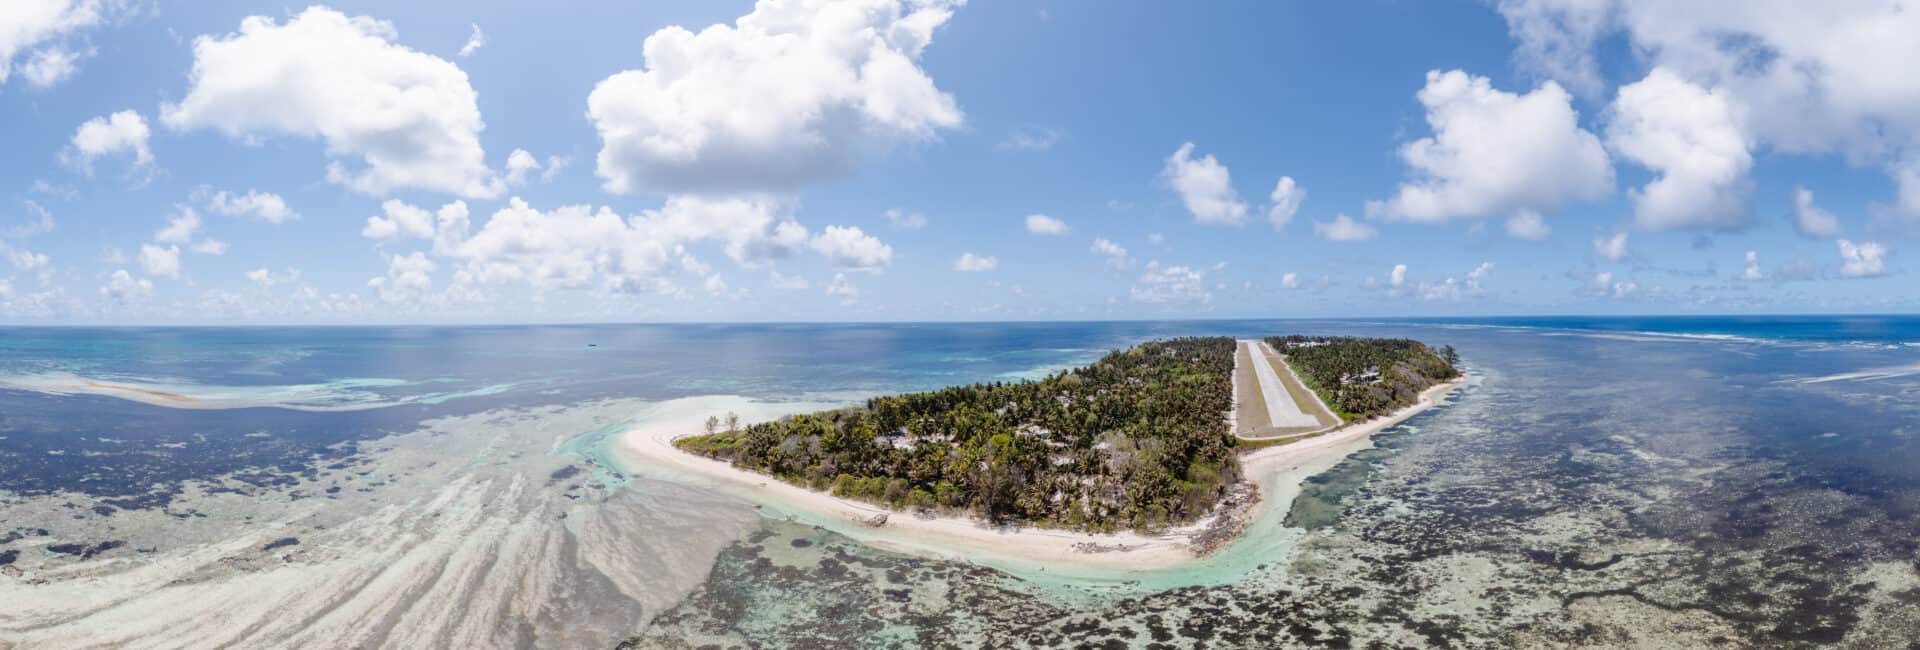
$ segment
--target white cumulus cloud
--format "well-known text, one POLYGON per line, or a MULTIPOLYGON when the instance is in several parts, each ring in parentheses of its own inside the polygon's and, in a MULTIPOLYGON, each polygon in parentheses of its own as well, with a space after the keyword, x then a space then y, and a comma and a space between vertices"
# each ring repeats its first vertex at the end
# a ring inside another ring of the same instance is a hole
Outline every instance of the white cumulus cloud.
POLYGON ((1335 219, 1331 221, 1314 221, 1313 226, 1314 234, 1319 238, 1330 241, 1345 242, 1365 241, 1374 238, 1378 233, 1377 229, 1372 226, 1358 221, 1345 214, 1337 214, 1335 219))
POLYGON ((145 274, 157 277, 177 278, 181 272, 180 249, 177 245, 172 245, 162 248, 153 244, 143 244, 138 259, 145 274))
POLYGON ((1126 249, 1118 244, 1109 240, 1102 238, 1094 241, 1091 247, 1091 251, 1105 258, 1109 267, 1119 271, 1132 266, 1133 261, 1126 249))
POLYGON ((389 303, 417 303, 428 295, 432 287, 432 274, 438 266, 422 252, 417 251, 406 255, 395 255, 389 259, 389 267, 386 275, 373 278, 368 281, 367 286, 375 290, 382 300, 389 303))
POLYGON ((190 207, 177 204, 175 214, 169 218, 165 226, 155 232, 153 239, 158 242, 162 243, 185 244, 191 242, 201 228, 202 223, 197 213, 190 207))
POLYGON ((32 85, 43 87, 52 85, 71 76, 82 54, 65 42, 79 31, 99 25, 104 19, 100 0, 8 0, 0 8, 0 84, 7 81, 24 54, 24 73, 32 85))
POLYGON ((765 1, 730 25, 713 25, 696 32, 674 25, 655 31, 642 43, 643 67, 614 74, 597 83, 588 98, 588 115, 602 139, 596 170, 608 192, 623 193, 644 190, 685 192, 791 191, 817 180, 847 171, 859 160, 901 142, 927 141, 964 120, 954 98, 938 89, 918 62, 935 33, 960 5, 956 0, 765 1))
POLYGON ((995 256, 980 256, 970 252, 967 252, 956 258, 952 266, 954 271, 967 272, 986 272, 996 270, 998 262, 995 256))
POLYGON ((327 179, 361 193, 379 196, 403 189, 423 189, 474 198, 491 198, 503 192, 503 183, 486 165, 478 133, 484 128, 475 93, 464 71, 449 61, 402 46, 393 24, 365 16, 351 16, 315 5, 280 24, 266 15, 243 18, 239 31, 221 36, 204 35, 194 39, 190 86, 183 100, 162 106, 161 122, 176 130, 213 129, 249 141, 278 134, 322 139, 330 156, 327 179), (352 170, 341 158, 358 157, 363 166, 352 170))
POLYGON ((1544 240, 1550 236, 1551 230, 1540 213, 1528 210, 1524 210, 1505 220, 1505 229, 1508 235, 1517 238, 1537 241, 1544 240))
POLYGON ((396 239, 402 237, 411 237, 425 239, 433 238, 435 234, 435 216, 424 209, 406 203, 397 199, 390 199, 382 203, 383 215, 367 217, 366 224, 361 231, 362 236, 371 239, 396 239))
POLYGON ((1269 196, 1270 203, 1267 210, 1268 220, 1275 230, 1280 230, 1289 223, 1306 197, 1307 193, 1306 189, 1298 186, 1291 176, 1282 176, 1269 196))
POLYGON ((1196 304, 1210 302, 1212 295, 1204 286, 1205 272, 1181 265, 1163 265, 1157 261, 1151 261, 1143 274, 1129 292, 1130 299, 1135 302, 1158 304, 1196 304))
POLYGON ((838 298, 842 304, 852 304, 858 301, 860 293, 858 287, 851 282, 844 273, 836 273, 825 290, 826 295, 838 298))
POLYGON ((1550 81, 1523 95, 1494 89, 1489 79, 1458 71, 1429 71, 1425 86, 1417 95, 1434 135, 1402 145, 1399 156, 1413 171, 1413 178, 1400 186, 1391 199, 1366 203, 1366 214, 1371 218, 1426 222, 1532 213, 1537 215, 1555 212, 1571 202, 1601 199, 1613 191, 1613 170, 1599 138, 1581 128, 1569 94, 1557 84, 1550 81))
POLYGON ((151 295, 153 288, 151 280, 144 278, 136 278, 124 269, 118 269, 111 274, 107 284, 100 289, 100 294, 104 297, 113 302, 122 304, 145 298, 151 295))
POLYGON ((888 209, 883 212, 883 216, 893 228, 910 230, 924 228, 928 223, 927 217, 917 212, 908 212, 898 209, 888 209))
POLYGON ((1068 234, 1070 230, 1069 226, 1062 220, 1043 214, 1035 214, 1025 217, 1025 228, 1029 233, 1039 235, 1055 236, 1068 234))
POLYGON ((1209 154, 1197 159, 1191 157, 1196 145, 1190 142, 1181 145, 1165 162, 1161 177, 1181 198, 1183 204, 1198 223, 1237 226, 1244 224, 1249 209, 1232 187, 1229 169, 1209 154))
POLYGON ((890 264, 892 259, 892 248, 875 237, 866 234, 858 227, 829 225, 811 240, 810 247, 826 257, 837 267, 848 271, 878 272, 890 264))
POLYGON ((1838 218, 1831 213, 1815 205, 1813 192, 1803 187, 1795 187, 1793 194, 1794 216, 1794 223, 1796 230, 1802 237, 1810 239, 1832 239, 1840 234, 1841 228, 1838 218))
POLYGON ((264 222, 277 224, 300 219, 300 215, 289 207, 281 196, 273 193, 250 190, 243 194, 221 190, 207 194, 201 194, 209 211, 220 215, 245 218, 264 222))
MULTIPOLYGON (((1913 232, 1920 219, 1920 173, 1912 173, 1920 159, 1920 76, 1890 73, 1892 62, 1920 61, 1920 12, 1908 3, 1880 1, 1690 3, 1659 0, 1601 0, 1587 3, 1561 0, 1501 0, 1499 8, 1520 41, 1531 44, 1517 53, 1524 67, 1556 78, 1600 80, 1597 50, 1623 45, 1654 67, 1724 99, 1733 110, 1749 148, 1765 147, 1773 154, 1841 155, 1852 164, 1882 167, 1895 182, 1899 200, 1875 206, 1875 222, 1883 228, 1913 232)), ((1723 168, 1739 157, 1729 148, 1710 147, 1704 165, 1723 168)))
POLYGON ((1660 174, 1653 182, 1629 192, 1635 207, 1635 225, 1652 230, 1689 229, 1733 230, 1745 227, 1751 220, 1751 181, 1747 175, 1753 163, 1734 108, 1724 93, 1700 87, 1658 67, 1639 82, 1622 87, 1611 108, 1606 140, 1613 151, 1660 174))
POLYGON ((145 119, 135 110, 122 110, 106 116, 92 118, 79 126, 72 137, 68 149, 62 153, 63 162, 90 174, 94 160, 108 155, 131 154, 135 165, 140 166, 150 165, 154 159, 149 147, 150 129, 145 119))
POLYGON ((471 32, 469 38, 464 44, 457 54, 460 57, 468 57, 472 55, 487 44, 486 36, 479 25, 476 23, 471 25, 471 32))
POLYGON ((1628 256, 1628 245, 1629 233, 1621 232, 1610 236, 1594 239, 1592 243, 1595 253, 1601 257, 1611 261, 1620 261, 1628 256))
POLYGON ((1887 253, 1886 247, 1876 242, 1861 242, 1857 244, 1848 240, 1842 239, 1837 241, 1842 262, 1841 277, 1852 278, 1877 277, 1886 274, 1884 258, 1887 253))

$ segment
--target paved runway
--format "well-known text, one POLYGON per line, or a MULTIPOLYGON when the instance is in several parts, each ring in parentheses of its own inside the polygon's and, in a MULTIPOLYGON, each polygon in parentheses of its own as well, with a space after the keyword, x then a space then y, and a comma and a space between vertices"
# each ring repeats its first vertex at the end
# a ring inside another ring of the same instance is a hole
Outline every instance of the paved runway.
POLYGON ((1266 405, 1271 426, 1277 428, 1320 427, 1318 420, 1312 415, 1305 413, 1293 399, 1278 375, 1273 365, 1276 361, 1268 356, 1256 340, 1239 340, 1238 345, 1247 349, 1254 368, 1256 378, 1266 405))

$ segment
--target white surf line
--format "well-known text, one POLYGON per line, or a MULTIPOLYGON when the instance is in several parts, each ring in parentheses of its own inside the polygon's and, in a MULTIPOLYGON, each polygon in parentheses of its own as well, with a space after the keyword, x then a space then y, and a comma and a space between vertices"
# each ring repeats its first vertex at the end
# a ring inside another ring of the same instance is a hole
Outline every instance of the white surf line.
POLYGON ((1247 347, 1254 366, 1254 371, 1266 404, 1271 425, 1276 428, 1319 427, 1319 421, 1299 408, 1275 372, 1270 358, 1253 341, 1241 340, 1238 345, 1247 347))

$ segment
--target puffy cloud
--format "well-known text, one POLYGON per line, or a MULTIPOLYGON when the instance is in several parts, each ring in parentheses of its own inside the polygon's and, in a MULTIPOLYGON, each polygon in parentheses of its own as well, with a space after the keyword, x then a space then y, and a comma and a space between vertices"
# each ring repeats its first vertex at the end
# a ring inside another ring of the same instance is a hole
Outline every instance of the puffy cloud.
POLYGON ((1593 294, 1601 297, 1624 298, 1637 292, 1639 287, 1636 283, 1629 280, 1616 280, 1612 272, 1599 272, 1594 275, 1590 284, 1593 294))
POLYGON ((262 288, 270 288, 275 283, 275 279, 269 269, 263 267, 258 269, 246 272, 245 276, 249 282, 262 288))
POLYGON ((1596 255, 1611 261, 1620 261, 1628 256, 1628 243, 1629 233, 1621 232, 1608 237, 1594 239, 1592 243, 1596 255))
POLYGON ((826 294, 840 299, 842 304, 852 304, 858 301, 859 295, 859 288, 852 284, 844 273, 836 273, 825 290, 826 294))
POLYGON ((1165 162, 1161 176, 1180 196, 1184 205, 1198 223, 1238 226, 1244 224, 1248 207, 1232 188, 1229 170, 1210 154, 1193 160, 1194 143, 1189 142, 1181 145, 1165 162))
POLYGON ((1802 237, 1810 239, 1829 239, 1838 236, 1841 230, 1839 220, 1831 213, 1815 205, 1813 192, 1803 187, 1796 186, 1793 193, 1794 215, 1794 223, 1796 230, 1802 237))
POLYGON ((205 239, 191 244, 189 248, 196 253, 207 255, 222 255, 229 250, 229 245, 222 241, 211 239, 205 239))
POLYGON ((435 223, 434 216, 424 209, 408 204, 397 199, 390 199, 381 204, 385 216, 372 216, 367 218, 366 224, 361 231, 362 236, 371 239, 396 239, 402 237, 412 237, 426 239, 434 238, 435 232, 435 223))
POLYGON ((597 279, 608 288, 633 288, 658 285, 655 281, 672 272, 686 252, 675 242, 648 237, 607 208, 594 211, 586 206, 568 206, 544 213, 515 198, 492 216, 479 232, 459 243, 450 254, 465 261, 467 271, 479 282, 523 281, 540 288, 574 288, 590 286, 597 279))
POLYGON ((436 269, 436 264, 423 253, 417 251, 406 255, 397 255, 389 258, 389 266, 386 276, 371 278, 366 285, 375 290, 382 300, 389 303, 416 303, 426 297, 432 288, 432 274, 436 269))
POLYGON ((38 253, 11 245, 0 239, 0 254, 16 271, 29 273, 42 271, 48 268, 50 264, 50 257, 45 254, 38 253))
POLYGON ((899 209, 889 209, 883 212, 883 217, 896 229, 918 229, 923 228, 929 223, 925 216, 916 212, 906 212, 899 209))
POLYGON ((1063 139, 1064 135, 1058 130, 1054 129, 1028 126, 1017 129, 995 145, 996 149, 1007 151, 1045 151, 1050 149, 1063 139))
POLYGON ((1267 212, 1269 223, 1278 231, 1290 222, 1307 195, 1306 189, 1298 186, 1290 176, 1282 176, 1269 196, 1270 202, 1267 212))
POLYGON ((1729 230, 1745 227, 1751 220, 1750 196, 1752 183, 1747 174, 1753 164, 1735 110, 1725 93, 1701 88, 1662 68, 1656 68, 1643 80, 1621 88, 1611 108, 1607 134, 1608 145, 1623 156, 1655 171, 1660 177, 1629 193, 1635 205, 1635 224, 1654 230, 1697 228, 1729 230))
POLYGON ((776 289, 789 290, 803 290, 809 288, 810 284, 804 277, 792 276, 787 276, 780 273, 776 270, 770 271, 769 286, 776 289))
POLYGON ((506 182, 511 186, 521 186, 525 184, 527 174, 542 167, 537 158, 524 149, 517 148, 510 152, 506 165, 506 182))
POLYGON ((61 47, 49 47, 38 51, 19 69, 30 85, 41 88, 51 87, 77 74, 79 61, 91 55, 91 51, 76 51, 61 47))
POLYGON ((491 198, 503 192, 503 182, 486 166, 478 134, 484 128, 474 92, 465 73, 453 63, 400 45, 392 24, 366 16, 353 17, 315 5, 281 24, 266 16, 244 18, 236 34, 196 37, 190 89, 180 103, 163 105, 161 122, 177 130, 209 128, 246 140, 275 135, 321 138, 330 156, 328 179, 358 192, 379 196, 401 189, 423 189, 474 198, 491 198), (365 166, 350 170, 339 158, 358 156, 365 166))
POLYGON ((980 256, 967 251, 957 258, 952 265, 955 271, 966 272, 986 272, 995 270, 997 266, 997 258, 993 256, 980 256))
POLYGON ((457 56, 464 58, 472 55, 487 44, 487 40, 484 33, 478 24, 475 23, 471 25, 471 32, 469 38, 458 52, 457 56))
POLYGON ((1314 234, 1319 238, 1330 241, 1343 242, 1365 241, 1371 239, 1377 235, 1377 229, 1372 226, 1355 220, 1345 214, 1338 214, 1332 222, 1317 221, 1313 223, 1314 234))
POLYGON ((145 274, 157 277, 177 278, 181 272, 180 249, 176 244, 164 248, 151 244, 142 244, 138 259, 145 274))
POLYGON ((1413 282, 1406 277, 1407 265, 1396 265, 1390 275, 1389 292, 1393 296, 1413 297, 1425 302, 1455 302, 1482 297, 1487 293, 1481 284, 1490 274, 1494 266, 1492 262, 1483 262, 1460 279, 1449 275, 1440 281, 1428 282, 1413 282))
POLYGON ((1034 214, 1025 217, 1025 228, 1029 233, 1039 235, 1055 236, 1068 234, 1070 227, 1062 220, 1043 214, 1034 214))
POLYGON ((875 237, 866 234, 859 227, 828 226, 811 240, 810 248, 828 257, 835 266, 847 270, 875 273, 889 265, 892 259, 892 248, 875 237))
POLYGON ((1391 199, 1366 203, 1368 217, 1423 222, 1523 213, 1550 214, 1571 202, 1603 198, 1613 190, 1613 173, 1606 151, 1597 137, 1581 128, 1569 94, 1553 81, 1523 95, 1493 89, 1489 80, 1457 70, 1444 72, 1429 71, 1425 86, 1417 95, 1434 135, 1402 145, 1400 155, 1415 177, 1402 185, 1391 199))
POLYGON ((74 34, 102 23, 101 3, 97 0, 9 0, 0 10, 0 84, 8 80, 22 54, 26 54, 25 66, 22 70, 31 85, 43 87, 52 85, 71 76, 81 55, 68 47, 63 41, 74 34))
POLYGON ((176 205, 176 213, 169 218, 165 226, 155 232, 153 237, 155 241, 162 243, 185 244, 190 243, 200 230, 202 223, 197 213, 190 207, 182 205, 176 205))
POLYGON ((1149 263, 1139 281, 1129 291, 1129 298, 1135 302, 1161 304, 1194 304, 1210 302, 1212 295, 1204 287, 1204 272, 1189 267, 1176 265, 1161 265, 1157 260, 1149 263))
POLYGON ((470 228, 469 209, 465 202, 457 200, 440 206, 436 213, 436 226, 432 251, 437 255, 451 255, 464 241, 468 236, 470 228))
MULTIPOLYGON (((670 279, 679 273, 709 276, 712 271, 691 254, 686 245, 702 241, 719 241, 728 256, 744 266, 755 266, 787 255, 808 243, 806 229, 787 216, 788 204, 768 199, 672 196, 663 207, 626 219, 606 207, 566 206, 544 213, 515 197, 469 237, 465 204, 440 209, 434 254, 461 260, 468 278, 479 283, 526 282, 538 288, 582 288, 596 285, 607 290, 677 292, 670 279)), ((876 270, 891 261, 891 248, 854 228, 830 228, 814 246, 845 267, 876 270)))
POLYGON ((185 245, 194 252, 209 255, 221 255, 228 251, 229 246, 224 242, 208 238, 197 239, 202 233, 202 220, 192 207, 177 203, 174 215, 168 218, 166 225, 156 231, 153 238, 157 243, 174 244, 165 249, 152 245, 142 246, 141 262, 149 275, 176 277, 179 270, 178 245, 185 245))
POLYGON ((300 215, 289 207, 283 198, 274 193, 262 192, 250 189, 244 195, 223 190, 208 194, 204 192, 198 193, 203 199, 209 211, 220 215, 244 218, 277 224, 300 219, 300 215))
POLYGON ((100 288, 100 295, 113 302, 122 304, 147 297, 151 295, 153 288, 152 281, 145 278, 136 278, 123 269, 118 269, 111 274, 107 284, 100 288))
POLYGON ((150 130, 144 118, 134 110, 123 110, 107 116, 93 118, 80 125, 72 137, 69 148, 62 153, 62 161, 90 174, 93 161, 101 157, 124 153, 131 153, 137 166, 147 166, 154 161, 149 145, 150 130))
POLYGON ((570 162, 567 158, 559 156, 549 156, 544 164, 536 157, 524 149, 515 148, 507 159, 505 181, 509 187, 520 187, 526 185, 530 172, 541 171, 540 178, 542 182, 549 182, 570 162))
POLYGON ((1750 250, 1745 252, 1745 265, 1740 277, 1743 280, 1751 282, 1763 280, 1763 275, 1760 269, 1760 265, 1757 251, 1750 250))
POLYGON ((1750 145, 1788 154, 1840 154, 1856 165, 1881 165, 1900 187, 1901 201, 1881 206, 1880 223, 1920 220, 1920 188, 1905 190, 1908 181, 1920 182, 1920 174, 1902 174, 1920 155, 1920 76, 1889 74, 1888 62, 1920 60, 1920 13, 1904 3, 1873 0, 1842 0, 1820 3, 1768 2, 1724 3, 1679 3, 1656 0, 1611 0, 1589 4, 1562 0, 1506 0, 1499 5, 1512 26, 1524 21, 1539 39, 1559 46, 1520 51, 1524 64, 1542 70, 1596 71, 1594 52, 1617 34, 1652 66, 1725 97, 1739 112, 1741 129, 1750 145))
POLYGON ((732 25, 712 25, 696 33, 676 25, 660 29, 644 39, 642 69, 622 71, 600 81, 588 97, 588 115, 603 141, 596 167, 607 191, 625 193, 643 189, 676 192, 792 191, 808 183, 849 170, 859 159, 901 142, 932 140, 939 130, 960 126, 964 117, 951 96, 937 89, 918 61, 936 29, 946 23, 960 2, 953 0, 780 1, 764 0, 732 25))
POLYGON ((1538 212, 1524 210, 1505 220, 1505 229, 1508 235, 1517 238, 1537 241, 1544 240, 1551 234, 1551 229, 1538 212))
POLYGON ((1517 42, 1515 57, 1523 68, 1538 78, 1557 80, 1588 98, 1600 96, 1605 89, 1591 45, 1612 26, 1614 9, 1609 2, 1595 2, 1587 0, 1499 0, 1497 7, 1508 23, 1510 36, 1517 42))
POLYGON ((1844 238, 1837 241, 1842 263, 1840 275, 1847 278, 1877 277, 1886 274, 1884 258, 1888 251, 1884 245, 1874 242, 1861 242, 1857 244, 1844 238))
POLYGON ((1133 262, 1127 250, 1116 243, 1102 238, 1094 241, 1091 247, 1091 251, 1106 258, 1108 266, 1116 270, 1121 270, 1131 267, 1133 262))
POLYGON ((1280 288, 1289 290, 1299 288, 1299 282, 1297 273, 1293 272, 1288 272, 1282 275, 1280 282, 1280 288))

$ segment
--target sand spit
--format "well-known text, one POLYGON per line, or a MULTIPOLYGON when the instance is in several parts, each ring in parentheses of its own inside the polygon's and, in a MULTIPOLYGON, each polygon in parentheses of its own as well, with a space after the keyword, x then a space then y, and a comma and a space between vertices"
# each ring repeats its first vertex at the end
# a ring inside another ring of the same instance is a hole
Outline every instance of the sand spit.
POLYGON ((15 390, 55 395, 93 395, 117 398, 159 407, 198 410, 269 408, 314 412, 357 411, 420 403, 433 404, 452 399, 493 395, 513 388, 514 384, 497 384, 459 391, 418 393, 396 396, 391 394, 394 389, 421 383, 392 378, 349 378, 323 383, 275 385, 211 385, 152 378, 107 378, 87 377, 66 372, 47 372, 30 374, 0 375, 0 390, 15 390))

